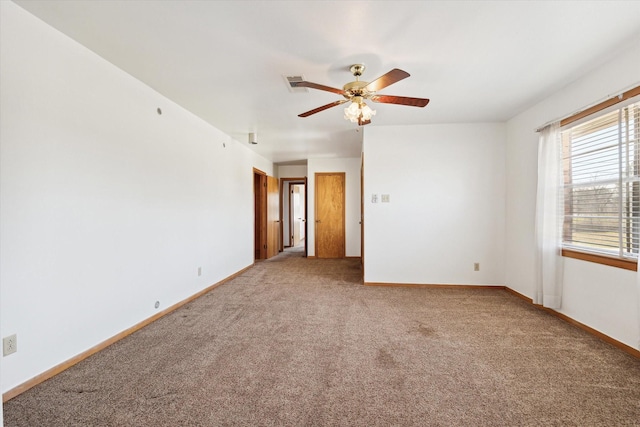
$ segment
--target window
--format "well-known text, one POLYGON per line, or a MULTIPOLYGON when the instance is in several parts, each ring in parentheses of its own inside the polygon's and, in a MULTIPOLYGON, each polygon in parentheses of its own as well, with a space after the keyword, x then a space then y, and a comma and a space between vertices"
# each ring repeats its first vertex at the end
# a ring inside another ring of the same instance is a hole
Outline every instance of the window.
POLYGON ((564 198, 563 248, 626 259, 637 259, 640 245, 640 101, 623 107, 599 114, 583 123, 572 125, 561 132, 563 150, 564 198))

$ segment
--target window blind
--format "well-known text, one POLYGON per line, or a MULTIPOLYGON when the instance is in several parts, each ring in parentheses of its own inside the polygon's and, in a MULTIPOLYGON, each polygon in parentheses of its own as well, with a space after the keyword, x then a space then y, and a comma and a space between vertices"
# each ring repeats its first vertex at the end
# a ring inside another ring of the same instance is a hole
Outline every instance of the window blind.
POLYGON ((563 245, 568 248, 628 258, 637 258, 640 240, 640 102, 636 102, 608 112, 564 130, 561 134, 563 148, 564 200, 563 245))

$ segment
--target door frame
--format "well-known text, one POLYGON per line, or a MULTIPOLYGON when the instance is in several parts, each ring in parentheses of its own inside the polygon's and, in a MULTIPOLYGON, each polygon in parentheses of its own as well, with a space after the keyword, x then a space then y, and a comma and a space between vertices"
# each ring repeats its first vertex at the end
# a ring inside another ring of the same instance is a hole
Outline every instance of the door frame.
POLYGON ((364 166, 365 168, 364 159, 364 152, 361 154, 360 189, 360 215, 361 247, 361 256, 362 274, 364 279, 364 230, 365 226, 364 217, 364 166))

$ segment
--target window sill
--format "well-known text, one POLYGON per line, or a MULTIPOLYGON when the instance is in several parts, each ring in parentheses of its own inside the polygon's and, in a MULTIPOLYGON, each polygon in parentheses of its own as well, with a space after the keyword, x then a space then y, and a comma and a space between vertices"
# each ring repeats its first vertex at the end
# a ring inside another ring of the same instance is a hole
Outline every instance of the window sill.
POLYGON ((612 257, 596 254, 583 252, 567 249, 562 249, 562 256, 610 266, 629 270, 633 271, 637 271, 638 264, 637 261, 612 257))

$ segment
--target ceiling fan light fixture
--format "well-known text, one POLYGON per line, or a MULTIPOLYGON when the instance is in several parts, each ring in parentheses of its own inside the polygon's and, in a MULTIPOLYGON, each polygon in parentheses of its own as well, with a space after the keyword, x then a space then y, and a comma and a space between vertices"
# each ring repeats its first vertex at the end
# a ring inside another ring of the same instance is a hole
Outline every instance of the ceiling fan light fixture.
POLYGON ((370 107, 363 103, 363 105, 361 109, 362 119, 366 120, 370 120, 373 115, 376 115, 376 110, 372 110, 370 107))
POLYGON ((344 110, 345 113, 344 118, 349 121, 353 123, 357 123, 360 121, 370 121, 371 117, 377 113, 373 110, 362 101, 358 102, 354 97, 354 101, 344 110))

